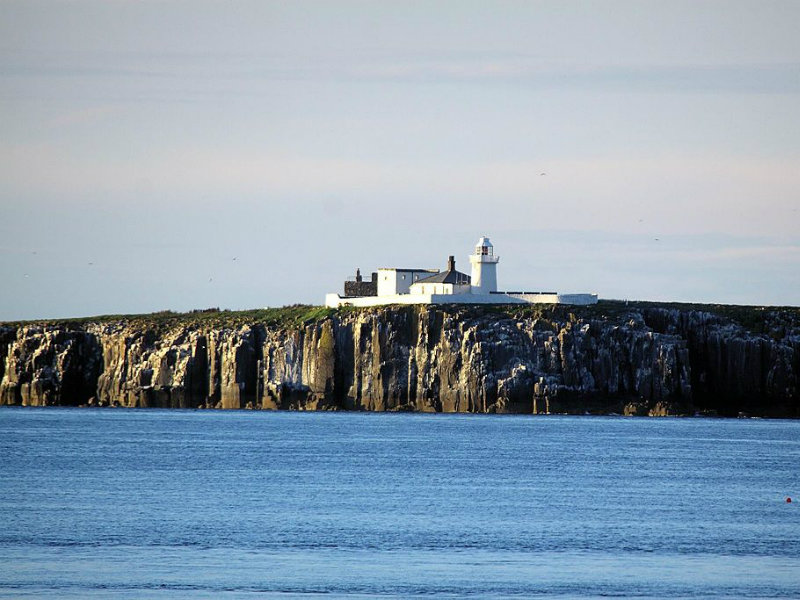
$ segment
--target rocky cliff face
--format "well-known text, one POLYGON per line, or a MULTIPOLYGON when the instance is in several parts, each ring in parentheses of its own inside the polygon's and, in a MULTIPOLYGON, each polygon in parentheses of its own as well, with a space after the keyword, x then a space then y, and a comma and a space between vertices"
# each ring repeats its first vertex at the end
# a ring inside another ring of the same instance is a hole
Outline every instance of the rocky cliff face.
POLYGON ((717 314, 710 310, 604 302, 594 307, 385 307, 334 312, 298 325, 268 325, 256 319, 238 325, 208 324, 177 318, 167 323, 149 324, 141 319, 0 327, 0 403, 31 405, 107 405, 128 407, 395 410, 454 412, 692 414, 699 411, 729 416, 741 414, 800 417, 797 380, 800 372, 800 319, 796 310, 737 309, 746 319, 717 314))

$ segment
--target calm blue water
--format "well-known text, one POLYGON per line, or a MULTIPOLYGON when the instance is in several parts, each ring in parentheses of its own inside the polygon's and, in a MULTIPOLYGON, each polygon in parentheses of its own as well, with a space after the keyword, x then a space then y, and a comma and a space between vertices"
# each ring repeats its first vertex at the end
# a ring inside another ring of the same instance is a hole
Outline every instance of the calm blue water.
POLYGON ((421 597, 481 597, 800 598, 800 421, 326 413, 296 413, 8 408, 0 410, 0 597, 88 598, 421 597))

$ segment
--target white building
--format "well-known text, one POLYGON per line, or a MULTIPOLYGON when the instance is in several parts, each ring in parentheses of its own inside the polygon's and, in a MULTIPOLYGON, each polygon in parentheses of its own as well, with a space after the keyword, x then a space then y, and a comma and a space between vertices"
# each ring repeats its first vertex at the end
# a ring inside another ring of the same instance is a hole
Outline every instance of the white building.
POLYGON ((377 272, 378 279, 377 284, 377 296, 386 296, 398 294, 408 294, 412 285, 416 282, 439 272, 438 269, 415 269, 393 268, 380 268, 377 272))
POLYGON ((363 295, 351 296, 332 293, 326 295, 326 307, 353 306, 372 306, 394 304, 448 304, 452 303, 491 304, 559 303, 584 305, 597 303, 597 294, 560 294, 553 292, 538 292, 524 291, 504 292, 497 289, 497 266, 499 259, 488 237, 484 236, 479 239, 469 260, 471 264, 471 277, 456 270, 454 256, 449 257, 446 271, 435 269, 415 269, 381 268, 374 274, 371 282, 362 282, 359 271, 359 281, 363 295))

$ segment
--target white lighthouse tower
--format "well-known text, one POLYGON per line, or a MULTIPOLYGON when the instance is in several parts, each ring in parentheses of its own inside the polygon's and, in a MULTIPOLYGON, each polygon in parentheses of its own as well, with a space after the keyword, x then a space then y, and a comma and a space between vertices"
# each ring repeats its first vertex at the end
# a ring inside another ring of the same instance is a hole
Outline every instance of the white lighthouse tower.
POLYGON ((488 237, 483 236, 479 239, 475 248, 475 252, 469 257, 472 266, 471 275, 471 293, 476 294, 486 294, 497 291, 497 281, 496 268, 500 257, 494 255, 493 247, 488 237))

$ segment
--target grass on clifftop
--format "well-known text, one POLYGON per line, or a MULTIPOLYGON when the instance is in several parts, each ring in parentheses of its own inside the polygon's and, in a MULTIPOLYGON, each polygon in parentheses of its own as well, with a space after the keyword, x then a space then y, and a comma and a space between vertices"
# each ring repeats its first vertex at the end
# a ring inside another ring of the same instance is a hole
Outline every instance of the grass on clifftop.
MULTIPOLYGON (((789 322, 800 323, 800 307, 765 307, 730 305, 608 300, 600 300, 597 305, 581 306, 542 304, 522 305, 443 305, 436 307, 442 310, 459 310, 471 315, 486 314, 497 314, 519 319, 571 320, 575 318, 595 318, 608 319, 623 318, 632 311, 650 308, 664 308, 684 311, 693 310, 708 312, 733 321, 753 333, 767 333, 767 318, 778 313, 789 322)), ((38 324, 80 326, 92 323, 124 323, 162 329, 181 326, 188 327, 222 328, 259 324, 275 327, 298 327, 334 316, 363 311, 372 311, 376 308, 343 307, 336 309, 310 305, 296 304, 282 307, 234 311, 211 308, 182 313, 167 311, 135 315, 107 315, 66 319, 46 319, 0 323, 0 325, 13 327, 38 324)))
POLYGON ((517 318, 541 318, 549 320, 561 319, 566 320, 572 315, 586 319, 598 318, 603 319, 625 318, 631 311, 657 308, 682 311, 698 311, 710 313, 739 325, 748 331, 755 334, 770 333, 770 322, 777 315, 789 323, 800 324, 800 307, 754 306, 666 302, 609 300, 601 300, 595 305, 580 306, 544 304, 524 305, 498 305, 486 307, 490 311, 517 318))
POLYGON ((46 319, 3 323, 3 325, 14 326, 42 324, 71 326, 80 326, 92 323, 126 323, 158 328, 167 328, 175 326, 232 327, 260 323, 272 326, 286 327, 299 326, 325 319, 336 313, 335 309, 318 306, 297 304, 289 306, 238 311, 222 310, 215 308, 204 309, 181 313, 167 310, 147 314, 129 315, 107 315, 62 319, 46 319))

